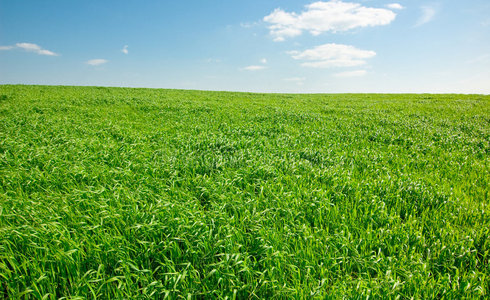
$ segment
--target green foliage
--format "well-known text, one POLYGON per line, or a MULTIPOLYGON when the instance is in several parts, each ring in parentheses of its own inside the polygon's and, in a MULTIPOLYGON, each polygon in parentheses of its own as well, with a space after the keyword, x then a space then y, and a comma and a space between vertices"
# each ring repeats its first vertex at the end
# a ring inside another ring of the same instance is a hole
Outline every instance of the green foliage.
POLYGON ((13 86, 0 86, 0 298, 173 298, 369 298, 482 298, 490 296, 490 216, 488 206, 490 131, 490 96, 473 95, 294 95, 87 87, 13 86))

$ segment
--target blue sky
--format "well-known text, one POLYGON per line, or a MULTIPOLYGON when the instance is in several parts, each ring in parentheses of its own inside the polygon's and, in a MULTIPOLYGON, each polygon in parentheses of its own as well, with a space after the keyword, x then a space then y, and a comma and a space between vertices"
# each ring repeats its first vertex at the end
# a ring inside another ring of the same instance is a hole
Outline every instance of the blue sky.
POLYGON ((346 1, 259 0, 237 1, 233 0, 133 1, 0 0, 0 84, 92 85, 267 92, 425 92, 490 93, 490 0, 444 0, 434 1, 410 0, 388 1, 368 0, 346 1))

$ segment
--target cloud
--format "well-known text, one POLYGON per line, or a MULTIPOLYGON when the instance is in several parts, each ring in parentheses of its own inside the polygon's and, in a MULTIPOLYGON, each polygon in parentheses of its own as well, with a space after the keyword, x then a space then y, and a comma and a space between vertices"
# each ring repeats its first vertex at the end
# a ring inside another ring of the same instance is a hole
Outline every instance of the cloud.
POLYGON ((36 44, 30 43, 18 43, 14 45, 18 48, 24 49, 25 51, 32 52, 36 53, 40 55, 54 56, 58 56, 59 55, 53 52, 42 48, 36 44))
POLYGON ((292 51, 288 52, 292 57, 293 59, 307 61, 300 64, 305 67, 322 68, 337 67, 352 67, 366 64, 366 59, 374 57, 377 52, 358 49, 349 45, 336 44, 332 43, 318 46, 301 52, 297 51, 292 51))
POLYGON ((262 70, 268 68, 265 66, 264 65, 267 64, 267 60, 266 58, 262 58, 260 61, 261 64, 264 64, 262 65, 252 65, 242 68, 242 70, 251 71, 257 71, 262 70))
POLYGON ((265 66, 257 65, 252 65, 250 66, 244 67, 243 70, 250 71, 255 71, 262 70, 266 68, 265 66))
POLYGON ((122 52, 125 54, 128 54, 129 53, 128 49, 128 45, 125 45, 121 51, 122 52))
POLYGON ((313 35, 318 35, 325 32, 341 32, 360 27, 386 25, 392 22, 396 18, 396 13, 388 9, 380 8, 369 8, 357 3, 353 3, 343 2, 339 0, 333 0, 326 2, 315 2, 306 6, 306 10, 298 14, 294 12, 289 13, 279 8, 275 9, 272 13, 264 17, 264 21, 271 24, 269 27, 270 33, 274 38, 274 41, 283 41, 287 38, 301 35, 305 31, 309 32, 313 35))
POLYGON ((386 5, 387 8, 395 10, 401 10, 405 8, 405 6, 404 8, 401 4, 397 3, 393 3, 386 5))
POLYGON ((356 71, 352 71, 340 72, 333 75, 336 77, 342 78, 355 77, 359 77, 363 76, 367 74, 367 71, 365 70, 354 70, 356 71))
POLYGON ((422 6, 421 9, 421 15, 417 21, 415 25, 415 27, 418 27, 427 23, 428 23, 433 20, 437 12, 437 11, 436 7, 432 6, 422 6))
POLYGON ((258 22, 243 22, 245 23, 240 23, 240 26, 243 28, 248 28, 246 29, 251 28, 256 26, 260 23, 258 22))
POLYGON ((0 46, 0 50, 5 50, 22 49, 28 52, 33 52, 40 55, 52 56, 56 56, 60 55, 49 50, 44 49, 38 45, 37 44, 29 43, 17 43, 13 46, 0 46))
POLYGON ((85 63, 93 66, 98 66, 104 64, 108 62, 108 60, 104 59, 93 59, 89 60, 85 63))

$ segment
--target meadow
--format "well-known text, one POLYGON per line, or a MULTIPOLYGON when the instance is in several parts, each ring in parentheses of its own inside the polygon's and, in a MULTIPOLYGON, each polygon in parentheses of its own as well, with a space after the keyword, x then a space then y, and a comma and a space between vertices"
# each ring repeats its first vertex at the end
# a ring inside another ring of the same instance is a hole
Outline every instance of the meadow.
POLYGON ((416 299, 490 298, 490 216, 489 209, 490 95, 383 94, 266 94, 125 88, 0 85, 0 298, 25 299, 115 299, 232 299, 381 298, 416 299))

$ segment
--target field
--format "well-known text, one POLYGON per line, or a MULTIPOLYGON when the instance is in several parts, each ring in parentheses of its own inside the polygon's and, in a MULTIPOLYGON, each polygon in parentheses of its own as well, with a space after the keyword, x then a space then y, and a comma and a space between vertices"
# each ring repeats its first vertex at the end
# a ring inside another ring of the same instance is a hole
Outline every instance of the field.
POLYGON ((147 89, 0 85, 0 298, 123 298, 127 299, 158 298, 360 298, 490 298, 490 214, 489 209, 490 95, 312 94, 304 95, 238 93, 147 89))

